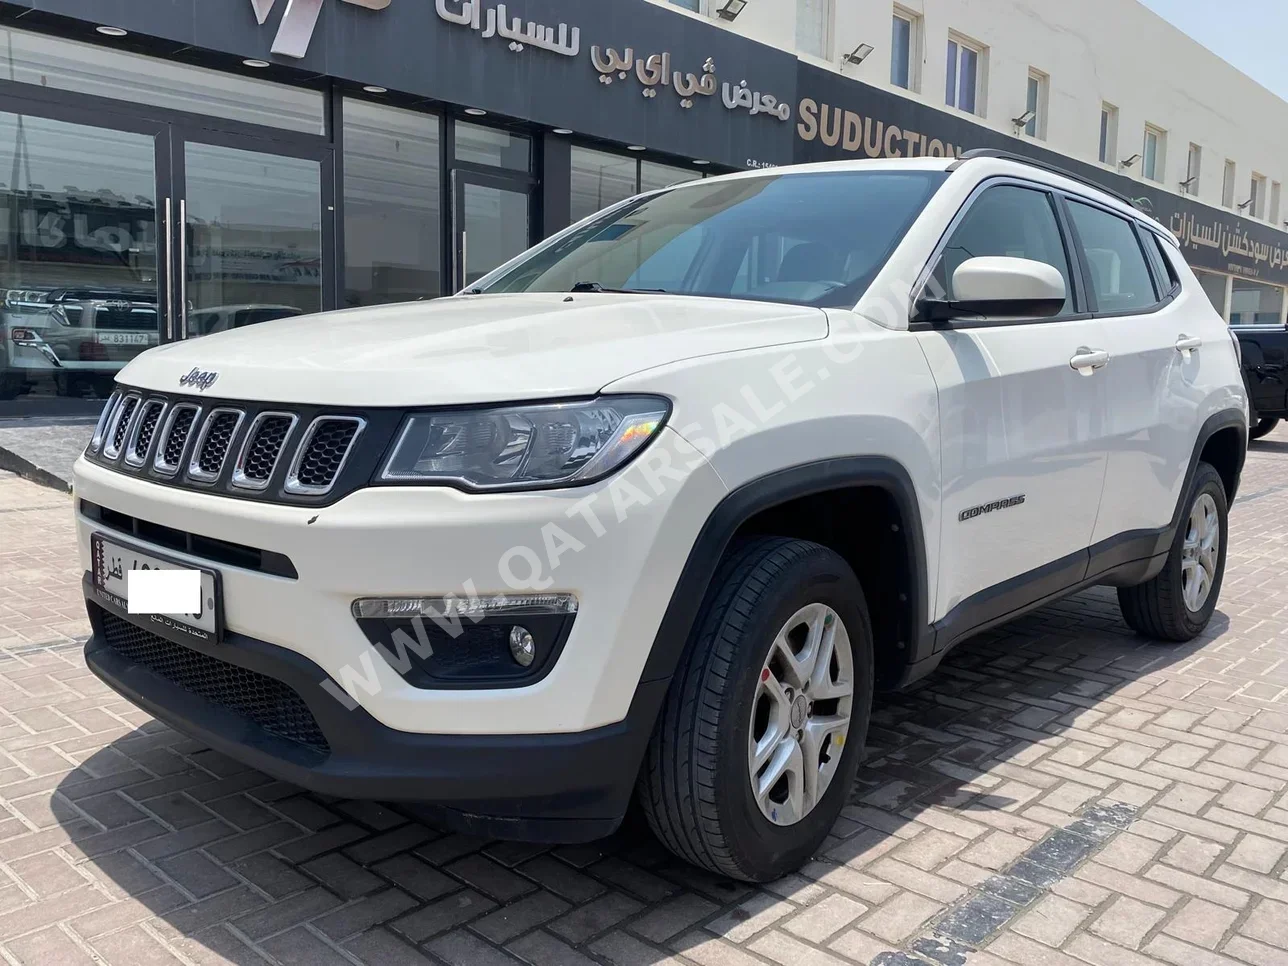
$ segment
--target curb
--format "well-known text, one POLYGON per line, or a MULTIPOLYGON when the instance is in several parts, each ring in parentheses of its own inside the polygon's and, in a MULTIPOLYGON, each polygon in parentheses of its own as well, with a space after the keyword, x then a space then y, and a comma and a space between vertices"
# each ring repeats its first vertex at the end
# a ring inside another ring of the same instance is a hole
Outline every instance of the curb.
POLYGON ((73 491, 69 481, 64 480, 53 473, 34 464, 10 450, 0 446, 0 470, 7 470, 33 482, 69 494, 73 491))

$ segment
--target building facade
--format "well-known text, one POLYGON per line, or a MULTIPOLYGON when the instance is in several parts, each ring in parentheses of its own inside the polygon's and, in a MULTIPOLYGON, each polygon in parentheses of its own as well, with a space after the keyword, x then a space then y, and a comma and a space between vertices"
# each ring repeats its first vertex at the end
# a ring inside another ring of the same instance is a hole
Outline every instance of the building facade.
MULTIPOLYGON (((0 0, 0 417, 94 413, 119 367, 149 346, 318 310, 436 297, 458 290, 537 240, 634 192, 723 171, 838 158, 957 154, 979 146, 1022 151, 1071 168, 1127 193, 1176 231, 1214 300, 1231 317, 1282 318, 1288 277, 1288 239, 1279 220, 1279 153, 1250 141, 1228 149, 1237 170, 1264 172, 1264 191, 1241 210, 1211 192, 1228 150, 1218 134, 1193 132, 1177 94, 1177 114, 1107 89, 1095 97, 1116 97, 1114 157, 1153 130, 1153 178, 1142 178, 1143 157, 1127 167, 1086 155, 1085 91, 1067 95, 1065 75, 1086 67, 1053 39, 1049 61, 1021 41, 1003 60, 1007 31, 940 20, 933 0, 910 0, 918 9, 878 2, 748 0, 732 21, 725 0, 510 0, 166 0, 0 0), (1012 125, 1010 85, 1019 53, 1032 60, 1034 117, 1012 125), (1176 177, 1177 146, 1197 137, 1204 172, 1182 190, 1176 177), (873 50, 841 69, 851 39, 873 50), (798 50, 762 42, 790 35, 798 50)), ((1286 107, 1208 54, 1240 96, 1264 98, 1265 126, 1286 107)), ((1002 0, 981 0, 968 8, 1003 16, 1002 0)))

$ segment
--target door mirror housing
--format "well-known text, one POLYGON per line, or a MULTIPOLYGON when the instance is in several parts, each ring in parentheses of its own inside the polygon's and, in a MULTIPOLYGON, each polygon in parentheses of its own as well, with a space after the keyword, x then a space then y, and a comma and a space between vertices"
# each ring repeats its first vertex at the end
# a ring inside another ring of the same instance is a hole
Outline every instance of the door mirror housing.
POLYGON ((1054 266, 1030 259, 998 256, 970 258, 961 264, 952 275, 952 299, 935 299, 923 292, 917 301, 911 322, 942 323, 973 316, 989 319, 1047 319, 1059 314, 1066 302, 1067 290, 1063 276, 1054 266))

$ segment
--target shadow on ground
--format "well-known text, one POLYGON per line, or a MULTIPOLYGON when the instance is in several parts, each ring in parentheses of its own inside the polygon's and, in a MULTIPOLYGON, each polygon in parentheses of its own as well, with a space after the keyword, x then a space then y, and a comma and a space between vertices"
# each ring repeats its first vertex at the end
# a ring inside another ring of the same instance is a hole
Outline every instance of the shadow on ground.
POLYGON ((1000 924, 1073 869, 1144 804, 1130 767, 1103 756, 1115 742, 1085 731, 1112 711, 1124 729, 1132 729, 1130 707, 1098 707, 1110 695, 1136 696, 1141 675, 1188 660, 1229 625, 1220 612, 1201 640, 1172 648, 1134 638, 1121 622, 1112 591, 1096 588, 957 647, 939 671, 907 692, 878 700, 866 762, 831 836, 803 873, 757 889, 708 875, 677 862, 634 820, 613 838, 588 846, 557 847, 470 840, 420 823, 403 807, 315 796, 247 769, 154 722, 95 752, 64 779, 52 801, 55 815, 97 877, 136 902, 85 917, 87 936, 118 927, 121 915, 150 916, 161 936, 197 957, 198 946, 234 961, 260 961, 247 942, 280 960, 313 961, 342 948, 361 961, 419 962, 417 951, 468 966, 508 961, 502 949, 529 962, 588 963, 570 950, 610 961, 654 963, 688 950, 703 963, 715 957, 696 947, 722 937, 738 943, 763 928, 780 898, 812 904, 825 887, 874 909, 911 884, 900 879, 923 872, 885 855, 913 833, 965 820, 1016 835, 1032 847, 995 866, 999 874, 968 887, 900 945, 831 947, 859 962, 918 963, 909 950, 947 963, 990 938, 986 923, 1000 924), (1053 807, 1036 799, 1091 770, 1084 801, 1064 796, 1053 807), (1038 772, 1024 766, 1061 738, 1073 738, 1038 772), (1094 785, 1125 793, 1106 804, 1094 785), (1023 874, 1030 859, 1039 875, 1023 874))

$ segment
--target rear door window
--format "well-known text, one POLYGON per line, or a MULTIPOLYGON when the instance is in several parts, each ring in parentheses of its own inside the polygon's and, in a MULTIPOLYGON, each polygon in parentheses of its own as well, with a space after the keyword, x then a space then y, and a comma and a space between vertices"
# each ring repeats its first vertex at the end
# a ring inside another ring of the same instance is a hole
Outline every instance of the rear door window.
POLYGON ((1129 220, 1093 206, 1069 200, 1070 214, 1078 234, 1099 312, 1109 314, 1123 314, 1147 311, 1160 301, 1147 262, 1135 229, 1129 220))

